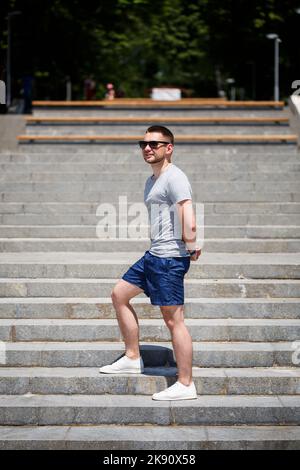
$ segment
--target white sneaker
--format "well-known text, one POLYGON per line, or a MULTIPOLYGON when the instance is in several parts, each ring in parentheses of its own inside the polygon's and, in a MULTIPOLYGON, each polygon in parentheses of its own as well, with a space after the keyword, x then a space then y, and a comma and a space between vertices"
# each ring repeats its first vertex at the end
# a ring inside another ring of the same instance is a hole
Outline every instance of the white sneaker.
POLYGON ((197 399, 197 392, 193 381, 188 387, 184 385, 178 381, 168 388, 159 393, 155 393, 152 397, 153 400, 178 400, 197 399))
POLYGON ((129 358, 125 355, 115 362, 113 364, 104 366, 99 369, 99 373, 114 374, 121 374, 125 373, 134 374, 140 374, 144 372, 144 366, 143 362, 142 357, 134 360, 129 358))

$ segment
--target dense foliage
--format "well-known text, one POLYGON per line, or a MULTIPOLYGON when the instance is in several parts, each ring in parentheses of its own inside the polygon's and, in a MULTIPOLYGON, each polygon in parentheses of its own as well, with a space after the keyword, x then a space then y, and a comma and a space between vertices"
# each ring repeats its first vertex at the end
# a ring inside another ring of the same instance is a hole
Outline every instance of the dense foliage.
POLYGON ((128 96, 147 96, 151 87, 165 85, 182 87, 186 96, 218 96, 218 92, 222 89, 228 92, 227 78, 234 78, 237 89, 237 98, 254 99, 271 99, 273 94, 273 56, 274 42, 266 38, 267 33, 277 33, 282 40, 280 47, 280 65, 281 97, 286 97, 292 92, 290 83, 299 78, 300 55, 297 37, 300 30, 300 15, 296 11, 300 4, 299 0, 95 0, 2 0, 0 4, 0 75, 5 78, 7 38, 7 12, 21 11, 20 15, 11 17, 13 91, 16 95, 22 77, 29 74, 34 77, 35 98, 65 99, 66 76, 71 78, 74 98, 83 99, 83 81, 88 76, 93 76, 97 83, 97 98, 103 98, 106 82, 112 82, 128 96))

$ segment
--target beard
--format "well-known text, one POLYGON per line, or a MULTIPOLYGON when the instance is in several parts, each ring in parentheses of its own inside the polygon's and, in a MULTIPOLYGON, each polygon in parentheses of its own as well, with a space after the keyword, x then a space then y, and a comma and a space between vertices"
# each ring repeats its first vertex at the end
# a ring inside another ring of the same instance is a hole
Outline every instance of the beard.
POLYGON ((155 161, 151 161, 145 160, 145 162, 149 164, 153 164, 158 163, 165 159, 165 156, 159 157, 154 156, 156 155, 151 156, 153 155, 150 156, 155 158, 155 161))

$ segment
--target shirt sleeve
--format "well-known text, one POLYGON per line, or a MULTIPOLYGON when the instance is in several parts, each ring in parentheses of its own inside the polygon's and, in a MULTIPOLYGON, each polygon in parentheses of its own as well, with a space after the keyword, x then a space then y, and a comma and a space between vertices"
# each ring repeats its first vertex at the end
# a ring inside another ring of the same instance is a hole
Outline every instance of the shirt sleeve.
POLYGON ((184 173, 180 173, 173 175, 169 178, 168 183, 168 192, 170 199, 173 204, 178 203, 184 200, 188 199, 192 199, 192 189, 188 179, 184 173))

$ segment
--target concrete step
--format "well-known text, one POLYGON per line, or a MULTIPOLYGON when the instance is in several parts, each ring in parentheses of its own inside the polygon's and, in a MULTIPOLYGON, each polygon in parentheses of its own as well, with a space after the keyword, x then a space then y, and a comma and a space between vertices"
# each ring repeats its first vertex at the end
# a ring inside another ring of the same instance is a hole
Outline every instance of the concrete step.
MULTIPOLYGON (((135 201, 142 202, 142 191, 136 192, 135 193, 126 191, 122 192, 121 194, 116 191, 112 192, 86 191, 82 193, 74 191, 67 192, 19 191, 1 191, 0 187, 0 202, 23 202, 56 203, 68 202, 73 203, 77 202, 82 203, 86 202, 95 203, 108 202, 108 198, 111 203, 118 203, 120 195, 125 195, 129 196, 128 203, 135 201)), ((291 202, 300 202, 300 191, 297 192, 286 190, 282 192, 267 192, 263 190, 255 190, 254 184, 246 190, 237 189, 235 192, 230 184, 230 190, 222 191, 217 190, 215 191, 198 189, 197 193, 193 193, 194 202, 208 203, 221 202, 237 203, 242 202, 261 202, 259 203, 272 202, 286 203, 291 202)))
MULTIPOLYGON (((226 133, 213 133, 209 134, 199 133, 177 134, 176 139, 177 144, 183 143, 187 144, 202 145, 234 145, 247 144, 254 145, 258 144, 263 145, 277 144, 282 145, 297 145, 298 137, 292 130, 288 129, 290 133, 273 133, 263 134, 260 132, 256 134, 250 133, 236 133, 232 134, 226 133)), ((116 143, 123 144, 134 144, 143 138, 144 132, 127 135, 126 133, 94 134, 76 134, 70 133, 56 135, 42 134, 21 134, 17 135, 17 140, 20 147, 25 144, 35 145, 41 143, 43 144, 48 143, 57 145, 64 144, 80 145, 85 144, 112 144, 116 143)))
MULTIPOLYGON (((213 238, 217 239, 228 238, 244 238, 249 239, 253 238, 260 239, 286 239, 300 238, 300 225, 274 225, 260 225, 253 226, 249 225, 233 226, 219 226, 205 225, 205 238, 213 238)), ((95 234, 95 226, 93 225, 33 225, 1 225, 1 236, 4 238, 49 238, 53 239, 62 238, 75 238, 80 239, 89 238, 93 238, 95 234)))
MULTIPOLYGON (((95 279, 79 278, 57 279, 49 278, 41 279, 19 278, 0 278, 0 296, 5 297, 65 297, 69 296, 76 297, 109 297, 114 286, 119 279, 95 279)), ((244 298, 261 297, 300 297, 300 280, 277 280, 268 279, 264 280, 246 279, 187 279, 185 282, 185 293, 187 297, 240 297, 244 298)))
MULTIPOLYGON (((19 342, 17 343, 6 343, 6 366, 73 367, 98 367, 114 361, 123 353, 123 346, 119 343, 98 343, 94 342, 82 343, 74 343, 53 342, 39 343, 19 342)), ((194 344, 194 365, 202 367, 258 367, 295 366, 293 343, 272 343, 211 343, 207 342, 194 344)), ((168 365, 176 366, 170 343, 159 342, 154 344, 141 344, 141 351, 146 367, 160 367, 168 365)))
MULTIPOLYGON (((70 153, 74 154, 79 153, 94 153, 100 156, 109 155, 113 156, 121 154, 124 162, 124 155, 130 151, 132 160, 135 150, 138 154, 139 161, 141 157, 140 149, 135 142, 123 142, 122 144, 114 143, 96 142, 74 143, 57 143, 53 142, 43 143, 42 141, 33 143, 23 143, 18 145, 18 152, 27 154, 42 153, 45 155, 55 152, 59 153, 70 153)), ((177 155, 181 154, 181 158, 186 154, 190 155, 193 148, 197 150, 198 154, 209 155, 224 153, 231 155, 239 153, 253 155, 256 151, 261 155, 264 151, 267 153, 273 153, 277 155, 283 155, 293 152, 297 154, 297 147, 293 138, 293 142, 269 143, 249 143, 220 143, 215 144, 199 143, 188 144, 176 142, 176 161, 179 162, 177 155)), ((198 156, 195 161, 200 161, 198 156)), ((191 161, 194 160, 192 155, 191 161)))
MULTIPOLYGON (((148 125, 143 124, 127 124, 111 123, 107 124, 103 123, 99 124, 84 123, 64 124, 55 124, 51 123, 43 124, 31 124, 27 123, 25 131, 26 135, 43 136, 69 136, 74 135, 95 136, 120 136, 118 135, 127 136, 143 136, 148 125)), ((249 124, 237 125, 233 124, 229 125, 220 124, 210 125, 209 124, 201 125, 199 123, 193 124, 181 123, 171 125, 178 141, 181 136, 192 135, 207 135, 212 136, 216 134, 223 135, 234 134, 235 136, 258 135, 289 135, 293 133, 287 123, 275 124, 249 124)))
MULTIPOLYGON (((5 278, 15 277, 22 278, 84 278, 93 279, 120 278, 129 268, 135 262, 144 254, 140 252, 111 252, 107 251, 94 253, 84 252, 75 253, 71 252, 31 252, 0 253, 0 277, 5 278)), ((241 279, 245 278, 260 279, 300 279, 300 253, 209 253, 205 251, 197 262, 192 262, 186 278, 193 279, 241 279)))
MULTIPOLYGON (((117 320, 104 319, 0 319, 0 341, 9 342, 58 342, 63 341, 72 342, 105 341, 118 342, 122 341, 122 337, 117 320)), ((300 337, 300 319, 223 319, 186 319, 185 323, 194 341, 202 341, 206 342, 213 341, 258 342, 295 341, 300 337)), ((141 319, 140 324, 140 340, 148 342, 152 341, 159 342, 171 341, 170 333, 163 320, 153 319, 141 319)))
MULTIPOLYGON (((4 156, 9 165, 19 165, 17 178, 6 166, 0 197, 1 248, 10 250, 0 256, 0 317, 1 337, 6 343, 6 362, 0 369, 0 405, 5 420, 0 419, 0 446, 76 446, 103 446, 105 439, 116 447, 152 445, 152 449, 169 439, 168 445, 176 449, 194 445, 214 448, 264 446, 300 447, 300 433, 286 434, 289 424, 294 432, 300 416, 300 375, 294 346, 299 338, 299 261, 296 254, 278 253, 292 248, 299 252, 299 208, 294 205, 259 205, 254 202, 300 202, 298 183, 299 158, 294 145, 177 145, 174 162, 192 175, 197 164, 201 177, 192 177, 195 201, 210 202, 243 201, 249 204, 212 204, 206 209, 205 224, 211 227, 200 263, 193 264, 186 281, 186 320, 194 339, 194 378, 200 398, 196 402, 160 403, 151 402, 150 394, 176 381, 175 361, 168 333, 158 308, 152 307, 144 295, 134 300, 141 323, 142 353, 146 366, 146 373, 137 377, 99 375, 97 368, 118 358, 124 349, 109 294, 117 279, 129 265, 127 257, 111 263, 108 245, 115 252, 131 249, 127 240, 95 240, 96 209, 100 202, 116 202, 122 189, 130 201, 142 201, 141 191, 147 173, 142 167, 140 149, 130 145, 38 145, 23 145, 24 154, 4 156), (89 249, 97 241, 106 253, 101 263, 90 259, 89 249), (133 193, 126 182, 134 170, 140 175, 134 181, 142 186, 133 193), (51 250, 59 245, 63 248, 55 254, 14 251, 18 246, 25 250, 51 250), (42 202, 81 202, 80 207, 72 204, 67 207, 50 205, 44 208, 42 202), (246 234, 264 235, 268 240, 243 240, 246 234), (139 436, 127 433, 131 424, 138 424, 139 436), (151 441, 151 423, 162 430, 151 441), (235 257, 226 253, 213 253, 209 251, 238 251, 235 257), (252 426, 251 436, 245 434, 246 425, 252 426), (54 433, 61 423, 65 432, 54 433), (184 162, 188 159, 191 168, 186 170, 184 162), (48 167, 31 168, 44 162, 48 167), (25 424, 31 443, 24 435, 25 424), (238 278, 255 276, 260 280, 238 278), (262 253, 242 254, 248 250, 262 253), (8 207, 5 202, 19 203, 8 207)), ((148 248, 143 240, 134 250, 148 248)))
MULTIPOLYGON (((40 252, 62 252, 66 251, 71 252, 98 252, 102 251, 115 252, 116 250, 132 252, 137 249, 144 251, 149 249, 149 239, 133 238, 115 239, 99 239, 95 238, 91 239, 58 239, 50 239, 44 238, 38 239, 24 239, 20 238, 14 239, 0 238, 0 250, 3 252, 20 252, 27 251, 40 252)), ((242 239, 234 238, 236 239, 205 239, 203 244, 200 240, 199 245, 208 253, 224 252, 233 253, 296 253, 300 252, 300 239, 242 239)))
MULTIPOLYGON (((105 164, 137 164, 139 167, 143 161, 140 148, 136 145, 130 146, 111 145, 83 146, 64 146, 61 149, 56 146, 39 144, 31 146, 25 145, 22 151, 7 153, 0 153, 0 163, 64 163, 105 164)), ((221 166, 222 162, 234 164, 246 163, 277 164, 286 163, 299 164, 299 155, 296 146, 257 146, 219 146, 216 147, 214 152, 212 146, 208 147, 181 144, 175 148, 173 162, 184 169, 186 164, 191 165, 197 163, 212 164, 217 163, 221 166)))
MULTIPOLYGON (((184 108, 184 115, 183 113, 183 109, 177 109, 172 106, 168 108, 152 109, 147 108, 143 109, 131 108, 125 109, 107 108, 92 108, 90 107, 85 109, 81 107, 79 108, 65 109, 52 107, 44 108, 40 108, 34 107, 33 112, 33 117, 52 117, 56 116, 63 117, 74 117, 78 116, 83 117, 112 117, 116 118, 121 117, 145 117, 149 118, 162 117, 182 117, 183 115, 186 117, 195 117, 199 116, 210 117, 224 117, 228 116, 239 117, 261 117, 262 113, 265 117, 279 118, 280 117, 288 117, 288 108, 280 109, 259 108, 255 109, 246 108, 248 109, 210 108, 206 107, 201 109, 191 108, 184 108)), ((148 127, 150 124, 146 123, 148 127)))
MULTIPOLYGON (((22 298, 0 298, 0 318, 23 319, 38 318, 79 319, 116 319, 116 314, 110 297, 98 298, 40 297, 24 297, 22 298)), ((266 319, 299 319, 299 298, 293 298, 204 298, 191 298, 185 297, 185 318, 196 318, 200 319, 211 318, 226 318, 253 319, 257 318, 266 319)), ((160 309, 151 305, 148 298, 133 298, 131 302, 139 318, 162 318, 160 309)))
MULTIPOLYGON (((124 354, 124 342, 92 342, 5 342, 5 364, 0 365, 7 367, 99 367, 113 362, 124 354)), ((299 355, 295 349, 295 343, 289 342, 273 342, 269 343, 257 342, 193 342, 193 366, 206 368, 217 367, 227 368, 280 367, 294 367, 298 361, 299 355)), ((140 342, 140 348, 145 367, 155 368, 168 366, 176 367, 174 356, 171 342, 155 342, 149 343, 140 342)))
MULTIPOLYGON (((224 171, 226 173, 238 171, 240 172, 267 171, 271 171, 275 173, 300 172, 300 161, 296 163, 283 162, 261 161, 252 162, 249 157, 249 161, 232 162, 228 161, 223 162, 217 161, 213 164, 209 162, 205 162, 201 161, 201 172, 209 172, 213 171, 218 172, 224 171)), ((116 173, 121 171, 124 173, 132 174, 132 172, 146 172, 149 176, 149 169, 143 161, 139 161, 135 160, 122 163, 122 167, 112 159, 101 163, 92 163, 81 161, 72 162, 72 173, 100 173, 107 172, 116 173)), ((54 162, 50 163, 46 160, 38 163, 32 163, 27 161, 16 163, 12 162, 8 163, 0 163, 0 170, 6 173, 12 172, 14 174, 25 173, 66 173, 70 172, 70 163, 58 162, 54 162)), ((188 174, 193 175, 195 166, 187 161, 181 164, 181 169, 188 174)), ((173 162, 177 165, 177 161, 173 162)))
POLYGON ((183 116, 179 117, 168 117, 166 121, 166 116, 160 117, 156 117, 154 122, 152 117, 145 116, 139 117, 93 117, 73 117, 62 117, 58 114, 57 116, 42 117, 32 116, 25 117, 26 124, 43 126, 54 125, 52 126, 68 125, 72 126, 77 125, 89 126, 90 124, 95 125, 114 126, 116 125, 126 127, 129 125, 151 125, 155 124, 173 125, 177 128, 182 125, 197 125, 201 126, 224 125, 228 126, 232 125, 241 126, 256 125, 254 126, 267 125, 273 126, 280 125, 289 125, 289 120, 288 116, 277 115, 272 117, 261 115, 255 118, 235 116, 229 117, 187 117, 183 116))
MULTIPOLYGON (((205 215, 212 214, 243 214, 247 211, 247 214, 271 214, 275 215, 282 214, 300 214, 300 203, 295 202, 287 203, 259 203, 255 202, 249 203, 243 202, 245 203, 224 203, 216 202, 214 203, 205 203, 204 210, 205 215)), ((4 202, 0 204, 0 214, 34 214, 38 213, 57 214, 61 213, 65 214, 70 213, 91 214, 95 214, 100 203, 45 203, 41 204, 41 202, 27 203, 10 203, 4 202)))
MULTIPOLYGON (((38 182, 34 183, 8 182, 1 182, 0 191, 5 192, 13 191, 14 192, 24 192, 28 191, 33 192, 75 192, 75 190, 85 192, 97 191, 99 194, 102 190, 102 197, 101 200, 105 200, 104 197, 106 195, 106 201, 110 202, 110 192, 114 193, 118 196, 125 192, 131 201, 130 195, 139 194, 138 201, 143 201, 141 196, 144 190, 144 183, 134 183, 134 189, 132 178, 121 182, 117 181, 113 183, 108 181, 82 182, 38 182), (107 194, 103 194, 104 190, 107 194)), ((293 181, 286 180, 276 181, 269 180, 265 181, 231 181, 229 189, 229 182, 218 180, 206 182, 197 181, 193 183, 193 199, 197 200, 198 194, 207 193, 211 194, 215 191, 220 192, 247 191, 251 192, 256 190, 259 192, 299 192, 299 180, 293 181)))
MULTIPOLYGON (((0 224, 7 225, 94 225, 95 229, 94 236, 96 236, 96 227, 104 227, 108 224, 107 217, 103 211, 111 210, 111 215, 110 222, 115 222, 112 226, 117 227, 118 223, 119 215, 122 209, 124 215, 126 216, 128 212, 124 213, 125 209, 119 208, 117 204, 112 201, 109 203, 105 202, 106 206, 101 206, 99 201, 99 212, 92 214, 69 213, 67 214, 60 213, 14 214, 4 214, 0 215, 0 224), (113 221, 112 217, 116 218, 113 221)), ((204 225, 277 225, 300 226, 300 213, 274 214, 229 214, 226 213, 222 214, 204 214, 204 225)), ((141 202, 140 205, 134 209, 138 219, 136 224, 144 226, 148 221, 148 215, 145 207, 141 202)), ((201 216, 203 213, 203 209, 200 205, 200 214, 197 219, 201 221, 201 216)), ((112 239, 115 232, 115 238, 119 235, 116 229, 110 235, 112 239)), ((131 215, 128 219, 128 223, 134 222, 131 215)), ((148 237, 146 232, 143 238, 148 237)), ((129 201, 128 207, 132 204, 129 201)), ((102 238, 107 238, 107 234, 102 238)))
MULTIPOLYGON (((100 185, 110 182, 120 184, 128 183, 129 180, 132 187, 132 172, 119 172, 115 173, 111 171, 97 172, 82 172, 30 172, 23 173, 5 172, 4 179, 5 183, 37 183, 41 182, 46 183, 61 183, 65 182, 72 183, 96 182, 100 185)), ((291 171, 287 172, 282 171, 275 172, 271 169, 263 171, 241 171, 237 169, 231 172, 221 171, 201 171, 201 174, 195 174, 185 171, 192 185, 199 185, 203 182, 229 181, 240 182, 258 182, 262 181, 271 182, 280 182, 292 181, 290 182, 300 181, 300 173, 291 171)), ((134 176, 134 183, 137 187, 142 184, 144 184, 146 180, 152 173, 148 171, 144 171, 134 176)))
MULTIPOLYGON (((85 395, 89 394, 96 395, 108 394, 119 395, 151 395, 164 389, 176 382, 177 367, 145 368, 144 374, 138 375, 127 374, 117 375, 100 374, 98 368, 41 368, 37 367, 23 368, 0 367, 0 395, 23 395, 27 394, 44 395, 71 395, 76 394, 85 395)), ((211 368, 206 369, 193 367, 193 379, 198 395, 300 395, 300 372, 299 367, 280 368, 245 368, 241 369, 211 368)))
POLYGON ((38 108, 34 107, 33 115, 28 118, 28 122, 36 122, 47 119, 52 120, 59 118, 63 121, 69 122, 69 120, 91 120, 102 121, 100 120, 114 121, 119 120, 125 122, 129 120, 137 121, 144 120, 145 125, 144 130, 152 124, 164 123, 170 126, 174 124, 174 122, 186 119, 231 119, 240 120, 255 119, 289 119, 288 106, 283 109, 258 108, 256 109, 247 107, 243 109, 241 107, 234 109, 228 108, 215 108, 211 107, 199 108, 185 106, 184 108, 179 109, 173 105, 166 107, 154 108, 146 107, 143 109, 135 107, 127 108, 117 108, 114 104, 113 109, 106 107, 102 109, 89 106, 89 109, 71 107, 72 109, 50 107, 46 109, 41 107, 38 108))
MULTIPOLYGON (((123 450, 183 450, 300 450, 300 426, 260 426, 238 425, 230 426, 147 426, 117 425, 113 426, 108 425, 88 426, 46 426, 0 426, 0 449, 7 450, 86 450, 105 450, 110 449, 123 450)), ((188 458, 181 461, 194 462, 188 458)))
POLYGON ((243 425, 247 424, 258 425, 295 425, 299 424, 300 404, 300 397, 295 395, 289 396, 280 395, 271 397, 262 395, 258 396, 248 396, 240 395, 234 396, 204 395, 195 400, 188 402, 160 402, 156 403, 148 397, 139 395, 131 396, 109 395, 32 395, 26 396, 0 395, 0 409, 3 416, 1 424, 6 426, 11 425, 49 425, 102 424, 141 424, 145 423, 164 426, 173 425, 243 425))

